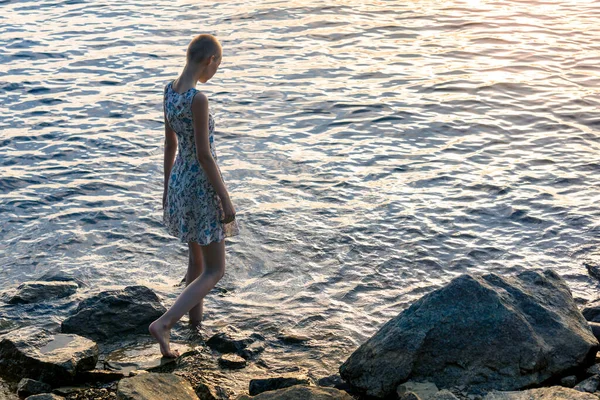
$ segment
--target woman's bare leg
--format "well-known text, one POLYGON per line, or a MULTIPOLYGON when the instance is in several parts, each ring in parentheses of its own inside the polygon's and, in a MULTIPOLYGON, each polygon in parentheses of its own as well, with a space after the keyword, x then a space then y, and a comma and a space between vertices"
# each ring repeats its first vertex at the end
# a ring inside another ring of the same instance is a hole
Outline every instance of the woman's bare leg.
MULTIPOLYGON (((188 242, 189 250, 189 261, 187 273, 185 278, 187 286, 195 279, 203 273, 204 269, 204 262, 201 247, 197 242, 188 242)), ((199 326, 202 320, 203 310, 203 297, 196 306, 192 307, 189 311, 189 321, 192 326, 199 326)))
POLYGON ((225 240, 218 242, 213 242, 205 246, 200 246, 202 251, 204 262, 204 271, 186 287, 178 297, 173 305, 160 317, 149 325, 149 333, 159 342, 162 355, 166 357, 176 357, 179 355, 177 351, 171 351, 169 346, 170 334, 170 330, 181 317, 199 303, 210 291, 223 276, 225 271, 225 240))

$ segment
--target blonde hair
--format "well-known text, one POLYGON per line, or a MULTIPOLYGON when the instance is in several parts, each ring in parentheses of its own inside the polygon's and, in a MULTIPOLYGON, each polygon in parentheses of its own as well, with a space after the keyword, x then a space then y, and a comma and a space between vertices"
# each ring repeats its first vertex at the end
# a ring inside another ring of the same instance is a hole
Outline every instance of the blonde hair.
POLYGON ((217 60, 220 53, 222 56, 222 48, 220 43, 216 37, 210 34, 200 34, 193 38, 188 46, 186 54, 186 59, 188 63, 198 63, 203 61, 214 55, 217 60))

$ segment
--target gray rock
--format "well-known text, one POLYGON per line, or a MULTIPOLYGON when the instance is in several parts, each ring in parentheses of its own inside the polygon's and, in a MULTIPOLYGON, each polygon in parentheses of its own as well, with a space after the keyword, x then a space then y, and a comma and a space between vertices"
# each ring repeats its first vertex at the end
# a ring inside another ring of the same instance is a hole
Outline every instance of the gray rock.
POLYGON ((118 383, 117 390, 117 400, 199 400, 188 381, 182 377, 173 374, 165 373, 147 373, 128 378, 123 379, 118 383))
POLYGON ((55 270, 53 271, 49 271, 44 274, 35 280, 40 281, 44 281, 48 282, 53 281, 68 282, 72 282, 76 283, 80 287, 87 286, 87 284, 73 274, 71 273, 59 270, 55 270))
POLYGON ((568 375, 570 376, 563 377, 560 382, 561 385, 565 387, 572 388, 578 383, 578 379, 576 375, 568 375))
POLYGON ((214 383, 204 379, 201 379, 196 385, 194 389, 196 394, 200 400, 228 400, 232 397, 229 396, 228 390, 214 383))
POLYGON ((592 332, 596 338, 596 339, 600 341, 600 323, 589 321, 589 325, 592 331, 592 332))
POLYGON ((431 382, 422 382, 408 381, 396 387, 396 392, 399 398, 404 394, 410 392, 414 393, 422 400, 430 400, 439 390, 435 384, 431 382))
POLYGON ((454 279, 445 286, 426 294, 397 316, 384 324, 378 332, 364 343, 340 366, 339 371, 343 379, 367 394, 382 397, 392 394, 397 385, 409 378, 419 381, 425 380, 434 382, 439 389, 466 384, 469 392, 518 389, 540 383, 573 367, 583 367, 592 364, 600 345, 574 301, 566 282, 551 269, 541 271, 525 271, 513 277, 492 273, 481 275, 464 274, 454 279))
POLYGON ((144 286, 129 286, 121 290, 112 290, 102 292, 81 302, 76 309, 75 314, 63 321, 61 331, 68 333, 74 333, 97 340, 103 340, 110 339, 117 335, 133 333, 148 333, 148 327, 150 323, 162 315, 166 310, 152 290, 144 286))
POLYGON ((600 323, 600 299, 596 299, 585 306, 581 311, 582 315, 584 316, 587 321, 593 322, 600 323))
POLYGON ((253 397, 246 395, 239 396, 236 400, 353 400, 352 396, 345 392, 334 388, 303 385, 295 385, 289 387, 265 392, 253 397))
POLYGON ((16 293, 8 300, 8 304, 33 303, 53 299, 67 297, 75 293, 78 288, 77 284, 69 282, 53 282, 31 281, 21 283, 16 289, 16 293))
POLYGON ((289 331, 284 331, 286 332, 281 332, 278 337, 281 340, 286 343, 295 344, 299 343, 303 343, 311 340, 311 338, 307 335, 305 335, 299 332, 289 331))
POLYGON ((219 365, 223 368, 233 369, 237 369, 242 368, 246 366, 246 360, 240 356, 236 354, 225 354, 218 358, 219 365))
POLYGON ((422 400, 416 393, 409 391, 407 392, 405 392, 397 397, 398 400, 422 400))
POLYGON ((560 386, 552 386, 550 387, 545 387, 520 391, 496 391, 494 390, 486 394, 483 398, 483 400, 598 400, 598 397, 592 394, 578 391, 573 389, 567 388, 560 386))
POLYGON ((310 384, 309 378, 302 376, 290 376, 286 377, 282 376, 283 377, 278 377, 258 379, 251 379, 249 383, 249 393, 252 397, 263 392, 275 390, 300 384, 310 384))
POLYGON ((8 332, 0 337, 0 370, 8 376, 19 379, 25 377, 45 382, 54 385, 65 382, 72 382, 77 372, 93 369, 98 359, 98 346, 93 341, 77 335, 67 334, 54 334, 44 329, 36 327, 25 327, 8 332))
POLYGON ((50 392, 52 388, 49 384, 35 380, 27 378, 20 379, 17 389, 17 393, 19 397, 25 397, 37 394, 50 392))
POLYGON ((458 398, 450 391, 446 389, 443 389, 439 391, 432 397, 432 400, 458 400, 458 398))
POLYGON ((249 356, 253 355, 244 351, 252 344, 264 338, 260 335, 255 333, 249 336, 246 336, 233 326, 227 325, 222 331, 215 334, 205 342, 209 347, 222 353, 236 353, 242 357, 245 355, 249 356))
POLYGON ((588 259, 584 260, 584 265, 588 271, 589 275, 599 280, 600 280, 600 253, 596 253, 589 256, 588 259))
POLYGON ((577 384, 573 389, 578 390, 583 392, 594 393, 598 388, 600 384, 600 376, 598 375, 594 375, 590 377, 577 384))
POLYGON ((43 394, 39 394, 30 396, 25 399, 26 400, 64 400, 64 397, 59 396, 55 394, 49 393, 45 393, 43 394))
POLYGON ((333 374, 328 376, 320 378, 316 381, 318 386, 331 387, 336 387, 344 384, 344 382, 339 375, 340 374, 333 374))

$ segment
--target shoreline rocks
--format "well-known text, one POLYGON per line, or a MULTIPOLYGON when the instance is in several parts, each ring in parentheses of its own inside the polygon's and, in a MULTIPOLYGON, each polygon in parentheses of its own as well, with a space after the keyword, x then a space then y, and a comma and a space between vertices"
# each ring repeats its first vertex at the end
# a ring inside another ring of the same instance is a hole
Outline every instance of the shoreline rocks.
MULTIPOLYGON (((594 359, 600 346, 594 332, 600 332, 600 299, 579 311, 565 281, 551 270, 523 272, 513 277, 493 274, 459 276, 443 287, 424 296, 382 326, 379 331, 357 348, 339 368, 338 373, 317 379, 312 373, 293 366, 271 367, 259 357, 267 345, 295 352, 320 336, 311 332, 275 331, 268 339, 257 333, 248 333, 230 325, 213 334, 205 343, 195 332, 185 338, 186 344, 172 342, 173 347, 182 346, 181 356, 176 359, 161 360, 156 342, 149 343, 147 325, 165 311, 156 294, 144 286, 129 286, 119 290, 104 291, 81 302, 74 314, 62 322, 63 333, 53 333, 34 327, 19 328, 0 336, 0 374, 10 368, 14 379, 30 378, 52 386, 52 392, 37 395, 39 399, 64 398, 71 400, 143 400, 166 399, 233 400, 304 399, 308 400, 396 398, 402 400, 501 400, 574 399, 587 400, 600 398, 600 358, 594 359), (90 344, 94 356, 85 363, 77 347, 71 344, 77 341, 90 344), (65 332, 72 329, 102 341, 102 359, 98 364, 98 346, 88 338, 65 332), (48 353, 55 356, 50 366, 46 365, 48 353), (542 385, 537 389, 525 389, 525 385, 542 385), (125 333, 132 342, 124 346, 125 333), (45 372, 35 369, 44 364, 45 372)), ((22 395, 40 390, 33 381, 22 379, 20 386, 22 395)), ((11 383, 11 392, 16 392, 16 383, 11 383)))
POLYGON ((478 275, 464 274, 454 279, 445 286, 427 294, 382 326, 380 330, 357 349, 339 368, 341 377, 359 390, 371 396, 384 397, 393 393, 397 386, 408 379, 432 381, 440 388, 448 388, 455 385, 466 385, 470 391, 482 393, 492 390, 516 390, 532 385, 539 385, 548 379, 572 369, 592 364, 600 345, 574 301, 566 282, 550 269, 541 272, 529 270, 512 277, 503 277, 493 273, 478 275))
POLYGON ((64 383, 72 382, 78 372, 93 369, 98 359, 98 347, 95 342, 81 336, 69 334, 54 334, 44 329, 35 327, 25 327, 8 332, 0 337, 0 371, 2 375, 19 379, 28 378, 55 385, 59 382, 64 383))
POLYGON ((111 290, 101 292, 81 302, 73 315, 64 320, 60 326, 63 333, 73 333, 96 340, 107 340, 119 335, 137 333, 147 333, 148 325, 162 315, 167 310, 160 302, 156 294, 150 289, 144 286, 128 286, 121 290, 111 290))
POLYGON ((197 400, 198 398, 187 380, 179 376, 168 373, 147 373, 128 378, 123 379, 118 383, 116 400, 197 400))
POLYGON ((9 304, 24 304, 35 303, 47 300, 62 298, 70 296, 76 292, 79 286, 76 284, 71 282, 55 281, 48 282, 44 281, 28 281, 21 284, 16 288, 15 292, 8 301, 9 304))

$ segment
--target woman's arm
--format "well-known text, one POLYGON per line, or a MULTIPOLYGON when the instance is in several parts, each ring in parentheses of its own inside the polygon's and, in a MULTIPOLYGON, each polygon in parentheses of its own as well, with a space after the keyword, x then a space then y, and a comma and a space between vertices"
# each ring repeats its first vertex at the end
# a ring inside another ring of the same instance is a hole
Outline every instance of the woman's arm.
POLYGON ((166 116, 166 112, 163 107, 164 115, 165 134, 164 151, 164 188, 163 201, 167 193, 170 174, 173 166, 176 153, 178 145, 178 142, 176 134, 169 124, 166 116))
POLYGON ((230 200, 227 190, 219 172, 218 167, 210 151, 209 134, 209 120, 208 99, 202 92, 197 92, 192 99, 192 111, 194 134, 197 159, 205 172, 210 182, 215 189, 222 202, 230 200))

